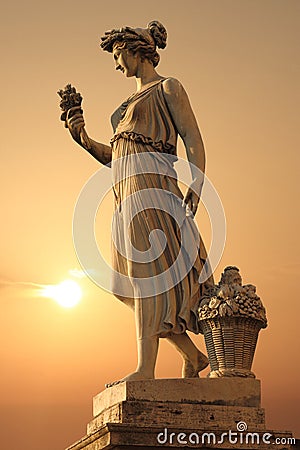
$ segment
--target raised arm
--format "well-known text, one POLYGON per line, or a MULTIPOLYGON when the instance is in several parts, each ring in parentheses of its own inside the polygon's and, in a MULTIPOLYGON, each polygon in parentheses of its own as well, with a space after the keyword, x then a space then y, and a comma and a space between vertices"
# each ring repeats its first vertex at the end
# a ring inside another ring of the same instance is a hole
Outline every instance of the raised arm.
POLYGON ((71 135, 76 142, 82 147, 90 153, 96 160, 105 165, 111 162, 112 156, 112 150, 110 146, 97 142, 90 138, 87 134, 85 128, 85 122, 80 107, 74 107, 69 110, 67 115, 66 124, 69 130, 71 135))
POLYGON ((173 78, 168 78, 163 83, 164 95, 171 115, 176 128, 184 143, 188 160, 200 170, 200 173, 191 166, 191 169, 193 181, 184 198, 185 202, 190 208, 194 215, 197 209, 204 180, 205 164, 205 152, 203 143, 199 128, 188 98, 187 94, 180 82, 173 78))

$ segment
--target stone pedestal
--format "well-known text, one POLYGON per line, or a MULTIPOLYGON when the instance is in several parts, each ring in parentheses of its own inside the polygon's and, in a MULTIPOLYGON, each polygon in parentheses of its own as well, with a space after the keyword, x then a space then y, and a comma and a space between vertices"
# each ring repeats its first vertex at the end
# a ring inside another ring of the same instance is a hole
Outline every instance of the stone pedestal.
POLYGON ((291 433, 266 430, 264 411, 261 407, 260 394, 260 381, 255 379, 234 377, 232 378, 204 379, 166 379, 125 382, 107 389, 94 397, 93 406, 94 419, 87 425, 87 435, 66 450, 136 449, 140 450, 147 449, 211 448, 218 449, 274 449, 275 442, 277 450, 291 449, 291 433))

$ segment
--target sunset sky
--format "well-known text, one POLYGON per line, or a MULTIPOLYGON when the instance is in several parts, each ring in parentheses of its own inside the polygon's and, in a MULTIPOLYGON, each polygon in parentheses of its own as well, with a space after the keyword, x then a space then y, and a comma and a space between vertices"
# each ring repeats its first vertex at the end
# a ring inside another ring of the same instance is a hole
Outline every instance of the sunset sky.
MULTIPOLYGON (((107 30, 124 26, 145 27, 150 20, 160 20, 168 30, 167 48, 161 51, 160 75, 177 77, 187 90, 205 142, 207 162, 207 174, 221 197, 227 220, 227 238, 223 257, 215 272, 216 281, 227 264, 239 266, 244 283, 254 283, 267 309, 269 327, 261 332, 253 370, 262 383, 262 400, 269 429, 290 430, 300 437, 299 410, 299 270, 299 156, 300 2, 295 0, 186 0, 181 2, 154 0, 143 4, 135 0, 107 2, 92 0, 59 0, 46 1, 2 2, 0 28, 2 52, 1 71, 1 200, 2 210, 0 250, 1 334, 0 364, 1 392, 0 447, 9 450, 62 450, 84 435, 86 424, 92 419, 92 397, 102 390, 106 382, 116 380, 135 369, 136 360, 134 318, 124 305, 87 278, 76 278, 71 270, 81 269, 75 253, 72 237, 72 218, 76 200, 84 184, 100 168, 99 164, 73 142, 60 119, 58 90, 71 82, 82 94, 88 134, 96 140, 107 143, 112 135, 110 116, 117 106, 135 90, 135 81, 115 71, 112 56, 99 49, 100 36, 107 30), (84 297, 77 306, 68 309, 41 295, 37 285, 56 284, 71 278, 81 285, 84 297)), ((161 342, 156 377, 180 377, 181 361, 174 349, 161 342)), ((111 204, 112 197, 108 195, 97 217, 96 225, 99 244, 109 259, 111 204)), ((197 221, 208 248, 211 235, 207 216, 202 206, 197 214, 197 221)), ((195 341, 204 350, 203 336, 194 336, 195 341)), ((184 157, 182 144, 177 152, 184 157)))

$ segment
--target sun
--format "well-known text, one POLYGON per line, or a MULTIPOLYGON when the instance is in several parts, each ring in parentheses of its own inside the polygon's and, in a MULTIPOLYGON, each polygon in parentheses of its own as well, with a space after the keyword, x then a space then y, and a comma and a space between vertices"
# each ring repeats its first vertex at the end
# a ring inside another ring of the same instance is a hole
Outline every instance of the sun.
POLYGON ((78 304, 82 296, 82 292, 80 287, 78 283, 72 280, 68 279, 56 285, 49 285, 44 287, 42 291, 42 296, 50 298, 56 301, 61 307, 69 308, 73 307, 78 304))

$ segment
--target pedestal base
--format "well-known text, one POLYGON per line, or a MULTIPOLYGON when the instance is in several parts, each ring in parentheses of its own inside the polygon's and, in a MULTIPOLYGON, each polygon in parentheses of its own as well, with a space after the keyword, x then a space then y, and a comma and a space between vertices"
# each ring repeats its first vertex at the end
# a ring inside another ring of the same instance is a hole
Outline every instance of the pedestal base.
POLYGON ((138 449, 155 449, 209 448, 220 449, 274 449, 274 443, 277 450, 290 449, 292 442, 292 433, 266 430, 264 412, 260 404, 260 381, 255 379, 235 378, 201 379, 167 379, 125 382, 107 389, 95 397, 93 403, 94 419, 87 425, 87 435, 66 450, 138 449))

